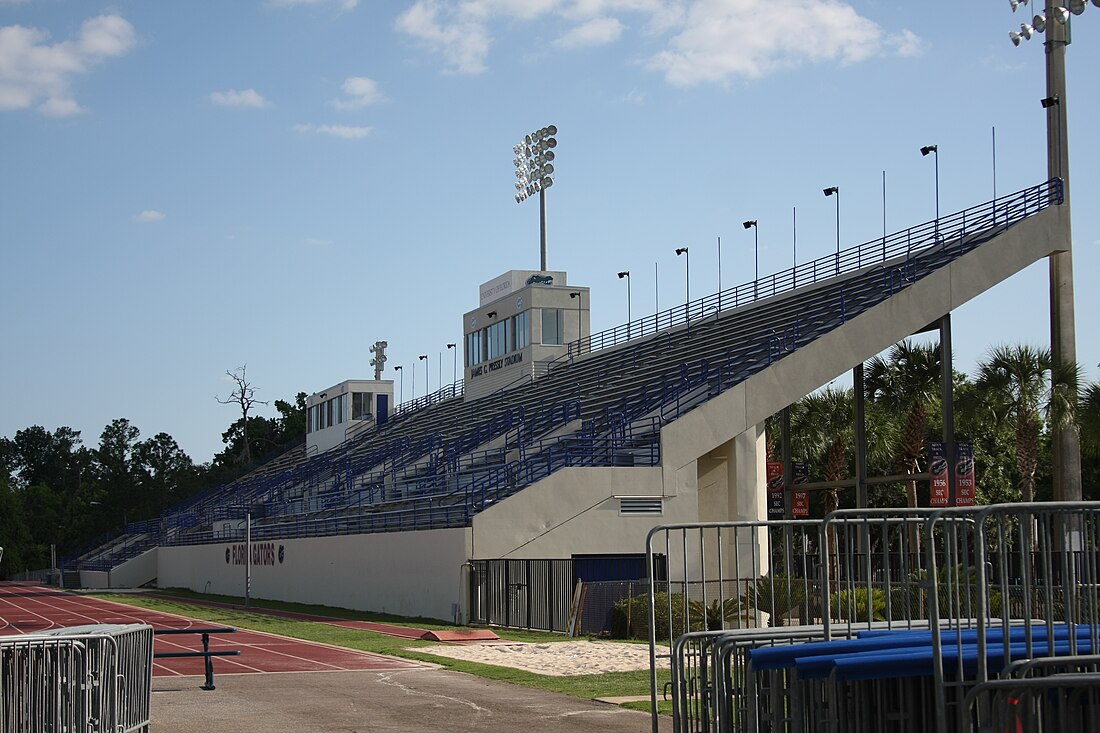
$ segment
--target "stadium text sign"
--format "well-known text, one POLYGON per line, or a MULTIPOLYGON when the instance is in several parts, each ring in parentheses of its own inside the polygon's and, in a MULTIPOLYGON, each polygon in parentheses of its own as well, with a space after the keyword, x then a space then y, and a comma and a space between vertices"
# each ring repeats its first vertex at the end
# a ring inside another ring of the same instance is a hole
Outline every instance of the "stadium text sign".
POLYGON ((521 352, 496 359, 487 363, 471 368, 470 373, 470 378, 476 378, 497 370, 523 362, 523 353, 521 352))
MULTIPOLYGON (((272 542, 251 543, 251 555, 250 564, 254 566, 274 566, 284 561, 285 549, 283 545, 276 545, 272 542)), ((248 554, 245 543, 236 543, 225 548, 225 559, 227 564, 236 565, 244 565, 248 554)))

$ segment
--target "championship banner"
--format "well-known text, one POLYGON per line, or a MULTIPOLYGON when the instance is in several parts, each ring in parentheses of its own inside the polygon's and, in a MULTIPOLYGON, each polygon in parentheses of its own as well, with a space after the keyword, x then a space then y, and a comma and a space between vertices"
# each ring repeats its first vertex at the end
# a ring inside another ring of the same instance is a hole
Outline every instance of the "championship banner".
MULTIPOLYGON (((810 513, 810 503, 809 492, 804 490, 794 490, 792 493, 792 517, 808 517, 810 513)), ((804 462, 793 462, 793 485, 798 485, 808 483, 808 464, 804 462)))
POLYGON ((766 465, 767 491, 768 495, 767 516, 768 520, 783 520, 785 515, 784 500, 784 464, 780 461, 768 461, 766 465))
POLYGON ((933 441, 929 446, 929 459, 930 489, 929 506, 936 507, 947 507, 950 502, 949 490, 948 467, 943 443, 933 441))
POLYGON ((976 502, 976 488, 975 467, 973 453, 973 445, 969 443, 956 443, 956 464, 955 468, 956 482, 956 506, 974 506, 976 502))

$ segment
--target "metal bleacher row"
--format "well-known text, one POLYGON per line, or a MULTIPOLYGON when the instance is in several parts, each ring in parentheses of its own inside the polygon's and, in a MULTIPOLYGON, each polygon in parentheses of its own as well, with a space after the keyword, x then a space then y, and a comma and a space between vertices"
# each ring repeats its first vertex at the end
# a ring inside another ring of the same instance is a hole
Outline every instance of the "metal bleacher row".
POLYGON ((389 423, 351 434, 342 446, 314 456, 299 445, 241 478, 197 495, 158 518, 129 524, 124 538, 67 560, 67 566, 104 570, 153 546, 206 543, 251 512, 253 538, 274 538, 468 526, 477 512, 566 466, 646 466, 660 463, 660 427, 804 346, 1043 209, 1061 202, 1061 181, 1056 179, 839 252, 570 343, 567 354, 492 395, 464 401, 456 384, 411 404, 399 405, 389 423))

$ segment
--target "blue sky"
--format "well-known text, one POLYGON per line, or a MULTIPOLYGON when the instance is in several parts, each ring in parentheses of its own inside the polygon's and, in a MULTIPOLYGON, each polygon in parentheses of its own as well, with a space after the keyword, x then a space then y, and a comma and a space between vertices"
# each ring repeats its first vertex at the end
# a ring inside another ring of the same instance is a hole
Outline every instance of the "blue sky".
MULTIPOLYGON (((888 229, 901 229, 934 218, 934 162, 918 153, 921 145, 939 145, 941 211, 951 212, 992 198, 994 126, 998 193, 1029 187, 1045 179, 1043 37, 1012 47, 1007 34, 1033 13, 1010 10, 1008 0, 943 3, 819 0, 421 0, 409 3, 331 0, 144 1, 0 0, 0 436, 34 424, 79 428, 92 446, 109 420, 126 416, 146 437, 165 430, 197 461, 210 460, 235 413, 214 399, 231 391, 224 372, 245 364, 260 398, 273 401, 371 375, 369 344, 388 339, 390 366, 405 365, 407 383, 418 354, 430 354, 429 387, 450 381, 453 365, 445 343, 460 341, 462 313, 478 305, 478 285, 510 269, 537 269, 539 259, 538 203, 515 204, 511 147, 526 133, 553 122, 559 128, 555 185, 549 192, 549 265, 591 289, 594 330, 626 321, 626 292, 615 272, 632 270, 634 317, 653 312, 656 268, 662 308, 683 301, 685 276, 676 246, 691 246, 691 291, 697 296, 717 289, 716 237, 722 237, 723 286, 752 279, 752 236, 740 222, 758 219, 762 275, 791 264, 792 208, 797 207, 799 260, 823 256, 835 248, 835 206, 820 190, 839 185, 844 247, 882 235, 884 173, 888 229)), ((1100 65, 1100 9, 1091 5, 1074 23, 1068 62, 1078 356, 1091 380, 1100 374, 1095 276, 1100 268, 1100 151, 1096 70, 1100 65)), ((1048 344, 1047 268, 1043 261, 954 313, 957 367, 967 371, 992 345, 1013 342, 1048 344)), ((422 363, 417 365, 416 395, 424 392, 422 363)))

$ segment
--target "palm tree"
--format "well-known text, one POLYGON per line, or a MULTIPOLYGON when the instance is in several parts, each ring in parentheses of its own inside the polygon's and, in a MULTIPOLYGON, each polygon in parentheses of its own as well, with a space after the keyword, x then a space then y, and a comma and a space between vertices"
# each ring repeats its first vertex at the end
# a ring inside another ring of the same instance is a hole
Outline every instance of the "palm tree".
POLYGON ((1006 421, 1015 431, 1015 462, 1021 497, 1024 502, 1034 501, 1035 477, 1039 461, 1039 446, 1045 418, 1048 425, 1073 426, 1077 401, 1077 367, 1054 363, 1050 350, 1021 345, 996 347, 990 351, 988 359, 979 365, 975 385, 979 394, 984 395, 983 403, 986 409, 992 411, 998 421, 1006 421))
MULTIPOLYGON (((794 454, 823 461, 824 480, 829 481, 839 481, 847 475, 849 447, 853 441, 854 423, 854 402, 852 389, 837 390, 830 386, 805 397, 798 402, 798 409, 792 411, 792 449, 794 454)), ((837 541, 835 527, 831 527, 825 540, 827 545, 828 571, 831 578, 837 577, 837 541)), ((825 490, 825 515, 835 511, 839 507, 840 487, 833 487, 825 490)))
MULTIPOLYGON (((854 415, 854 400, 851 388, 842 390, 828 387, 803 398, 792 412, 792 448, 795 455, 823 460, 824 481, 839 481, 847 475, 849 449, 853 441, 854 415)), ((835 511, 839 505, 840 488, 827 489, 825 497, 825 514, 835 511)))
MULTIPOLYGON (((865 372, 865 389, 867 398, 873 403, 895 414, 906 414, 898 448, 898 469, 907 475, 920 474, 920 463, 925 454, 926 437, 928 433, 929 410, 940 401, 941 364, 938 344, 915 344, 907 340, 893 346, 886 359, 876 356, 868 362, 865 372)), ((907 485, 907 506, 917 507, 916 480, 908 480, 907 485)))
POLYGON ((1081 431, 1083 453, 1100 459, 1100 382, 1091 384, 1083 390, 1078 413, 1078 421, 1081 431))

